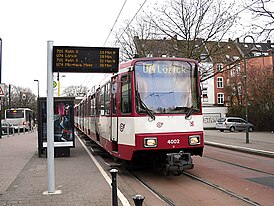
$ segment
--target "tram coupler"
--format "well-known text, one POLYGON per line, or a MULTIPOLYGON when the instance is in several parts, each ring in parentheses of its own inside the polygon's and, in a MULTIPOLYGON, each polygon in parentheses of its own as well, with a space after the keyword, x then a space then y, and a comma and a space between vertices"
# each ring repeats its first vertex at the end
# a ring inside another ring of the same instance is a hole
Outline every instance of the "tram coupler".
POLYGON ((183 173, 184 169, 192 169, 194 166, 192 162, 191 154, 189 153, 185 153, 182 151, 178 152, 180 153, 167 153, 166 156, 166 162, 164 166, 164 173, 167 177, 171 173, 173 173, 173 175, 179 175, 183 173))

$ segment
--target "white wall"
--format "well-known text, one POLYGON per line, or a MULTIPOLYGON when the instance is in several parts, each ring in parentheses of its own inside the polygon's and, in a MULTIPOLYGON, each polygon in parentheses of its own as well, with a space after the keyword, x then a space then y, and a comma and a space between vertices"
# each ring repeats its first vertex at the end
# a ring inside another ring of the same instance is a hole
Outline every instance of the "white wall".
POLYGON ((221 117, 225 117, 227 113, 228 108, 226 107, 204 107, 203 105, 203 124, 204 128, 215 128, 216 120, 221 117))
MULTIPOLYGON (((207 99, 203 99, 202 97, 202 104, 205 106, 213 106, 215 104, 215 100, 214 83, 214 77, 211 78, 206 80, 202 82, 201 83, 201 89, 207 89, 207 99)), ((213 65, 212 63, 206 62, 202 62, 204 63, 200 63, 200 70, 208 71, 212 71, 213 65)), ((209 74, 210 76, 210 73, 209 74)))

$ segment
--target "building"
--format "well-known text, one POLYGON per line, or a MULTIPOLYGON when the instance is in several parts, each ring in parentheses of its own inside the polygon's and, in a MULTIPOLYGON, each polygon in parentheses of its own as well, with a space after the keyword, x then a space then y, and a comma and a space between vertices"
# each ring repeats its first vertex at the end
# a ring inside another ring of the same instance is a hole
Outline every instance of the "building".
MULTIPOLYGON (((176 36, 169 39, 140 39, 137 37, 134 38, 134 43, 136 47, 137 55, 140 57, 181 57, 197 59, 200 63, 201 83, 204 120, 204 127, 207 128, 215 127, 215 123, 218 118, 227 114, 227 108, 233 104, 245 105, 244 96, 244 58, 246 59, 247 83, 250 84, 255 78, 249 78, 248 73, 252 74, 252 70, 258 69, 270 73, 273 77, 273 67, 274 63, 273 54, 274 43, 268 41, 265 43, 250 43, 240 42, 238 38, 234 41, 230 39, 226 42, 206 41, 199 39, 192 41, 178 40, 176 36)), ((250 98, 253 95, 249 94, 250 98)))

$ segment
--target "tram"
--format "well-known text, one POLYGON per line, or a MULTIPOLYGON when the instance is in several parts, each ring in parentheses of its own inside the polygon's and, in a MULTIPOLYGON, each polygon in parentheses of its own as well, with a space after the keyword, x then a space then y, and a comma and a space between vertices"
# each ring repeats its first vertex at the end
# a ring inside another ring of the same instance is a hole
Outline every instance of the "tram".
POLYGON ((137 161, 148 162, 162 169, 167 176, 171 171, 174 174, 181 174, 185 169, 193 168, 192 155, 197 155, 202 156, 204 144, 203 123, 200 84, 198 64, 195 60, 183 58, 138 58, 125 63, 120 64, 118 73, 111 76, 86 95, 79 104, 75 105, 75 127, 84 133, 95 142, 117 159, 129 162, 137 161))

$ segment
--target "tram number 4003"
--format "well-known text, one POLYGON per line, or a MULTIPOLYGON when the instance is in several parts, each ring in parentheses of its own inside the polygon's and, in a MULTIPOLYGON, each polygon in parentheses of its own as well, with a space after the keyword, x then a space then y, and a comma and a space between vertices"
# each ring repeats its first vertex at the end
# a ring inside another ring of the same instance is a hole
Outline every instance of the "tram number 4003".
POLYGON ((180 144, 180 139, 171 139, 166 142, 169 144, 180 144))

